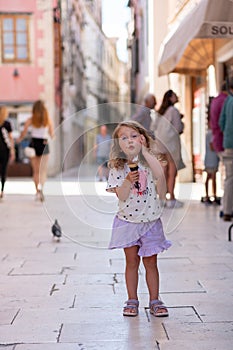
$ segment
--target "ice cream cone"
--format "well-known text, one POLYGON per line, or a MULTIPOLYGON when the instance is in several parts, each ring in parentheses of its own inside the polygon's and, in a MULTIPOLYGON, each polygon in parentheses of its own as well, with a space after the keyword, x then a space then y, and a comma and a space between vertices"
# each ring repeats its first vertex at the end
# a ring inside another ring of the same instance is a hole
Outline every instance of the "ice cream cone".
POLYGON ((135 163, 132 163, 128 164, 128 165, 130 169, 130 171, 134 171, 138 170, 138 165, 135 163))

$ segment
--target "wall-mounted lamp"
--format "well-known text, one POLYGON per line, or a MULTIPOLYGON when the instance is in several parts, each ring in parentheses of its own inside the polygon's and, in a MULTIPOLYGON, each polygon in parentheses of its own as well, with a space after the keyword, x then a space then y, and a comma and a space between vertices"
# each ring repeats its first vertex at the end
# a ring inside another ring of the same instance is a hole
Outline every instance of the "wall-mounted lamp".
POLYGON ((19 77, 19 72, 17 68, 15 68, 13 72, 13 77, 15 77, 15 78, 19 77))

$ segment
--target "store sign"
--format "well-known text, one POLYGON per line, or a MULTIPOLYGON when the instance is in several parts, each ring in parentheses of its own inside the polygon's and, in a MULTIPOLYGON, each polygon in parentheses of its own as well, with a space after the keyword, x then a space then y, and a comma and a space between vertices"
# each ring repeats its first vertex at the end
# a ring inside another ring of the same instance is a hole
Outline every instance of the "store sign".
POLYGON ((201 38, 233 38, 233 23, 229 22, 213 22, 209 23, 205 22, 202 26, 201 29, 196 37, 201 38))
POLYGON ((233 25, 229 26, 231 25, 225 26, 227 25, 217 26, 218 25, 213 25, 211 31, 213 36, 233 36, 233 25))

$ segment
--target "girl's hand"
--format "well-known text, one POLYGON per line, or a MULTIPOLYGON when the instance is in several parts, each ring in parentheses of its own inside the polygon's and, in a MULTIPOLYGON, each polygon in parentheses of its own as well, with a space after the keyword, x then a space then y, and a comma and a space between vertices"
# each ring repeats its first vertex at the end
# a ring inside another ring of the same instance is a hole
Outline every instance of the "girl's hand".
POLYGON ((144 146, 146 147, 146 140, 144 136, 142 135, 140 135, 140 143, 144 146))
POLYGON ((126 179, 127 180, 131 183, 133 184, 137 181, 139 180, 139 173, 136 169, 136 171, 130 171, 127 176, 126 179))
POLYGON ((142 147, 142 153, 144 156, 145 152, 149 152, 148 151, 146 140, 144 136, 142 135, 140 135, 140 140, 142 147))

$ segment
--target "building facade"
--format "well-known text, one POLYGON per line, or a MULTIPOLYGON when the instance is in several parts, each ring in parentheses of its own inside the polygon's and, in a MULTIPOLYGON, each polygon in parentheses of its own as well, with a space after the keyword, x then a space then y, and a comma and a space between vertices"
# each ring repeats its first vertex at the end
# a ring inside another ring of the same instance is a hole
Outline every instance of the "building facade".
POLYGON ((98 126, 105 123, 111 124, 114 120, 119 120, 122 113, 119 106, 115 103, 130 98, 127 94, 127 89, 121 89, 124 85, 127 66, 118 60, 116 49, 116 43, 114 39, 106 37, 102 30, 102 2, 99 0, 60 0, 61 12, 62 59, 61 89, 62 93, 62 102, 61 115, 62 123, 58 134, 58 138, 61 134, 61 148, 62 170, 67 170, 71 168, 79 166, 82 162, 93 162, 93 149, 95 142, 95 138, 98 131, 98 126))
POLYGON ((233 1, 225 0, 220 1, 212 0, 169 0, 162 2, 158 0, 136 1, 130 0, 129 4, 134 14, 135 27, 133 33, 134 44, 137 48, 137 58, 132 57, 131 100, 140 103, 145 90, 155 93, 159 105, 165 91, 171 88, 177 93, 180 102, 177 106, 184 115, 185 128, 182 137, 183 155, 186 167, 179 175, 181 181, 190 181, 195 180, 195 176, 201 171, 203 166, 207 110, 210 95, 214 97, 219 89, 222 81, 232 75, 232 59, 233 55, 232 48, 233 30, 232 26, 233 20, 233 1), (144 63, 140 59, 143 55, 148 63, 148 72, 144 63), (147 33, 146 41, 143 33, 147 33), (144 29, 140 28, 144 25, 144 29))
POLYGON ((57 133, 61 138, 61 151, 62 169, 65 170, 77 165, 81 162, 84 152, 83 137, 84 127, 83 122, 79 116, 78 112, 86 108, 87 100, 84 51, 83 38, 83 29, 85 24, 84 11, 85 3, 80 0, 74 1, 60 1, 61 11, 61 29, 62 43, 60 49, 62 57, 61 84, 61 94, 62 98, 61 117, 62 123, 60 129, 57 133))
MULTIPOLYGON (((54 124, 56 136, 51 143, 51 155, 49 165, 49 175, 54 175, 62 171, 79 165, 87 153, 90 153, 95 141, 96 128, 101 124, 120 120, 124 111, 118 102, 128 100, 127 87, 127 66, 118 59, 116 52, 116 43, 114 39, 106 37, 102 30, 102 5, 101 0, 13 0, 8 2, 0 0, 0 103, 8 107, 14 128, 14 138, 17 139, 26 119, 30 117, 33 103, 39 99, 44 100, 54 124)), ((29 160, 24 156, 23 148, 29 143, 29 139, 16 146, 17 150, 17 161, 10 167, 9 176, 29 175, 31 171, 29 160)))
MULTIPOLYGON (((9 2, 0 0, 0 38, 1 42, 0 49, 0 104, 6 105, 9 111, 9 115, 14 127, 14 137, 17 138, 23 127, 25 120, 30 117, 33 103, 39 99, 44 100, 50 115, 56 127, 59 123, 59 118, 55 111, 55 71, 54 48, 51 44, 54 40, 54 1, 50 0, 46 1, 34 0, 19 1, 13 0, 9 2)), ((23 148, 26 144, 22 144, 17 146, 17 159, 16 164, 12 165, 13 175, 18 175, 30 173, 28 161, 24 155, 23 148)), ((52 146, 51 152, 53 153, 50 168, 50 174, 56 173, 59 168, 59 159, 52 146)))

